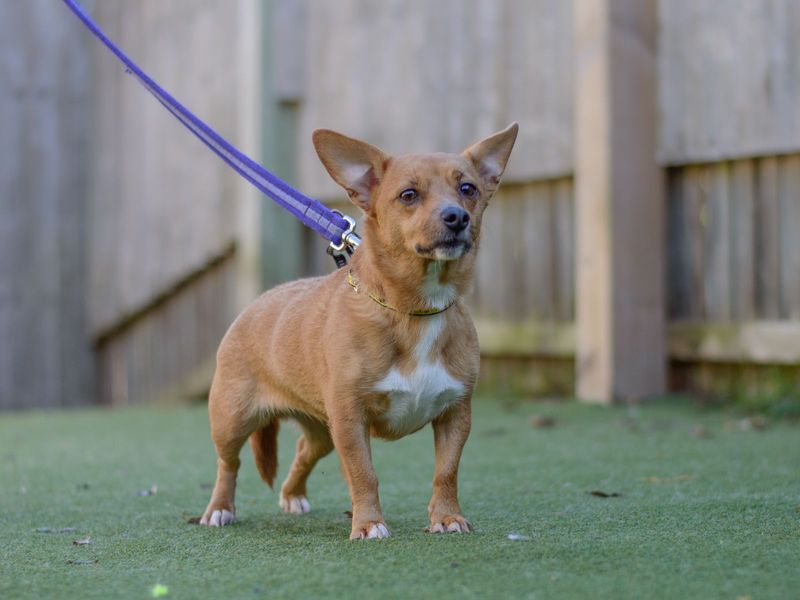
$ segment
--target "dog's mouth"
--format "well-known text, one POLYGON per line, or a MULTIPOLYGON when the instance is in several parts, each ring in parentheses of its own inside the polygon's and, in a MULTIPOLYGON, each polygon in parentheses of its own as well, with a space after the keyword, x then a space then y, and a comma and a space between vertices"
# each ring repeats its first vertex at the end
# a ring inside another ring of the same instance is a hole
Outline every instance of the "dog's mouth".
POLYGON ((472 248, 472 244, 469 240, 455 237, 440 240, 428 246, 417 244, 415 248, 417 254, 425 258, 431 258, 437 260, 457 260, 469 252, 472 248))

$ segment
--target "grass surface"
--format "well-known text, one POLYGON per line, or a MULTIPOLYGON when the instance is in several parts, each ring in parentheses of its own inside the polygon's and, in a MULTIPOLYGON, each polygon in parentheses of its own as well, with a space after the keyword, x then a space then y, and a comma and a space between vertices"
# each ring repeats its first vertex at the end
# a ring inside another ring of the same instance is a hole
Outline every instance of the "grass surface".
MULTIPOLYGON (((374 453, 391 540, 349 543, 348 498, 335 455, 321 461, 310 481, 311 514, 300 516, 280 514, 276 495, 260 482, 246 447, 237 503, 238 523, 220 530, 186 524, 187 518, 202 513, 215 469, 204 408, 161 408, 0 416, 0 598, 149 598, 156 583, 168 586, 168 598, 256 598, 279 597, 383 598, 512 597, 549 598, 594 597, 637 598, 797 598, 800 587, 800 428, 780 422, 763 431, 741 431, 728 413, 704 412, 685 404, 645 406, 632 415, 628 411, 575 405, 502 404, 477 400, 473 431, 462 464, 460 497, 466 514, 477 528, 473 535, 435 536, 423 533, 433 460, 431 430, 427 429, 396 443, 375 442, 374 453), (534 430, 528 419, 533 413, 554 416, 555 427, 534 430), (75 527, 74 533, 38 533, 43 528, 75 527), (621 493, 622 497, 592 497, 591 490, 621 493), (79 547, 71 543, 89 534, 93 543, 79 547), (136 495, 157 484, 155 496, 136 495), (710 438, 690 434, 699 425, 710 438), (509 532, 527 538, 509 541, 509 532)), ((293 451, 294 427, 286 426, 281 435, 281 474, 285 473, 293 451)))

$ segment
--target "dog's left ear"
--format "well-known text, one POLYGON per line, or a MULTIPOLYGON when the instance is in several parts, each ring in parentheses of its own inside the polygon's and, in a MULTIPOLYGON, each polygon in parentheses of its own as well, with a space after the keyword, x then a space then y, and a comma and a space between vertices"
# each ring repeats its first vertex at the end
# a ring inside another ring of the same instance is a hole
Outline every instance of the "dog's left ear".
POLYGON ((518 124, 514 122, 504 130, 494 134, 474 144, 463 151, 462 155, 469 159, 475 166, 486 185, 489 192, 493 192, 496 188, 504 171, 514 145, 518 131, 518 124))
POLYGON ((312 138, 314 146, 321 161, 332 178, 345 189, 352 202, 365 211, 369 210, 371 195, 382 177, 390 157, 378 148, 367 143, 330 130, 318 129, 313 132, 312 138))

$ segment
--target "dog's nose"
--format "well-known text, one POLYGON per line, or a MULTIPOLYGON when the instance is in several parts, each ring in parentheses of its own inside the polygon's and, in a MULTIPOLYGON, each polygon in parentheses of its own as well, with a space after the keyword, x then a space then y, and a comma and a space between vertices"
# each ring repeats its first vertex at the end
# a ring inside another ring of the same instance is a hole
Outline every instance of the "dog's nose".
POLYGON ((470 224, 470 217, 468 211, 456 206, 450 206, 443 210, 441 214, 441 218, 447 227, 454 232, 458 233, 465 229, 470 224))

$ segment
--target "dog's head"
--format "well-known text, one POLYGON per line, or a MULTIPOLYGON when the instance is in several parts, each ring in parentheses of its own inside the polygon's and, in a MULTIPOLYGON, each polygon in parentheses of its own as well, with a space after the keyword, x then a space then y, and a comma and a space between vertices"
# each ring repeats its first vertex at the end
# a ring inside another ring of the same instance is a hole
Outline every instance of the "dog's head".
POLYGON ((470 146, 460 154, 417 154, 394 157, 369 144, 329 130, 316 130, 313 135, 314 146, 323 164, 333 179, 346 190, 351 200, 365 212, 366 238, 379 243, 384 250, 393 254, 412 254, 421 258, 442 261, 458 260, 469 252, 478 242, 482 214, 496 189, 516 139, 518 125, 514 123, 506 129, 470 146))

